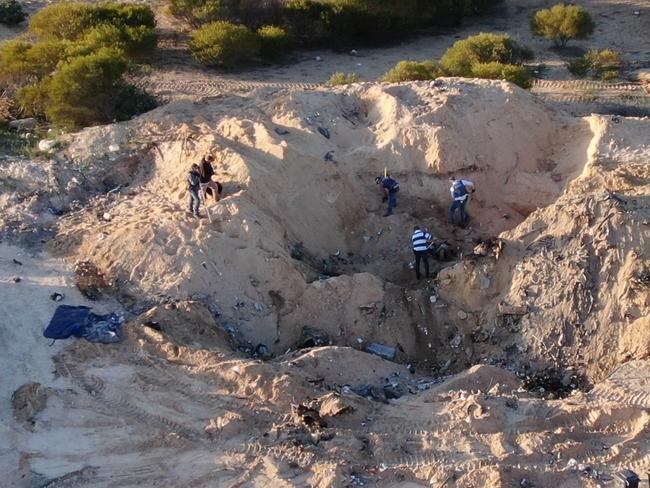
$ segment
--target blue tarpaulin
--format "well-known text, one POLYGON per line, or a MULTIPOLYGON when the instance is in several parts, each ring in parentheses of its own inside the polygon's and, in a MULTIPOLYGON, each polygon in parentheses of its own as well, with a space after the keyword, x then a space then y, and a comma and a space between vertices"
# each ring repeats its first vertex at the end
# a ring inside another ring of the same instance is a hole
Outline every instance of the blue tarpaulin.
POLYGON ((52 339, 66 339, 70 337, 83 337, 92 342, 96 342, 109 343, 121 341, 120 327, 123 321, 121 317, 114 313, 106 315, 98 315, 92 312, 90 307, 80 306, 60 305, 56 310, 49 324, 43 333, 44 337, 52 339))

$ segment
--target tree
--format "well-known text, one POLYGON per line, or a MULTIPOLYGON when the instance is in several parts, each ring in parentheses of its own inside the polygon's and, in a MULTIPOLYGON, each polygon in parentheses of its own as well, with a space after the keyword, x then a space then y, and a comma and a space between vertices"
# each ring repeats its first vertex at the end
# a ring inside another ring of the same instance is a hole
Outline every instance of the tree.
POLYGON ((557 47, 564 48, 569 40, 580 39, 585 39, 593 33, 595 24, 591 16, 583 7, 575 5, 570 5, 558 4, 549 9, 543 9, 537 12, 531 21, 531 28, 534 34, 552 40, 557 47))
POLYGON ((276 59, 288 53, 292 46, 293 41, 292 37, 284 28, 271 25, 266 25, 257 30, 260 41, 260 52, 263 58, 268 59, 276 59))

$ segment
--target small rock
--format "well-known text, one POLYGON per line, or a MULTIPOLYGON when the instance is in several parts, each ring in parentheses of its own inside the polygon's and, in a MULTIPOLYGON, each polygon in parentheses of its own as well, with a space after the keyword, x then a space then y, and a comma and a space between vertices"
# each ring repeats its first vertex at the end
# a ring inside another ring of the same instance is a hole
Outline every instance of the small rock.
POLYGON ((450 347, 454 348, 458 348, 460 345, 462 341, 462 336, 459 334, 457 334, 450 342, 450 347))
POLYGON ((111 221, 112 219, 112 215, 110 213, 106 212, 105 212, 102 217, 105 221, 111 221))
POLYGON ((13 120, 8 123, 8 127, 13 130, 19 131, 23 131, 33 129, 36 125, 36 118, 24 118, 22 119, 13 120))
POLYGON ((357 50, 353 49, 352 49, 349 54, 352 56, 359 56, 359 54, 357 50))
POLYGON ((377 343, 371 343, 366 349, 367 352, 374 354, 383 358, 391 361, 395 359, 396 353, 395 348, 387 346, 383 344, 377 343))
POLYGON ((280 127, 277 127, 273 130, 279 135, 285 135, 289 134, 289 131, 285 129, 280 127))
POLYGON ((465 312, 461 310, 460 309, 457 313, 458 318, 464 320, 468 318, 468 314, 465 312))
POLYGON ((16 277, 13 277, 13 281, 16 283, 18 283, 22 281, 22 278, 18 276, 14 276, 16 277))
POLYGON ((320 61, 323 59, 319 56, 316 56, 315 59, 316 61, 320 61))
POLYGON ((120 146, 116 144, 112 144, 108 146, 108 150, 111 152, 116 152, 120 150, 120 146))
POLYGON ((40 141, 39 140, 38 147, 40 151, 49 151, 55 148, 55 147, 57 143, 55 140, 49 139, 44 139, 40 141))
POLYGON ((50 299, 57 302, 62 301, 65 297, 65 295, 61 293, 55 292, 50 295, 50 299))
POLYGON ((438 297, 435 295, 431 295, 430 297, 430 301, 433 305, 434 304, 437 302, 438 297))

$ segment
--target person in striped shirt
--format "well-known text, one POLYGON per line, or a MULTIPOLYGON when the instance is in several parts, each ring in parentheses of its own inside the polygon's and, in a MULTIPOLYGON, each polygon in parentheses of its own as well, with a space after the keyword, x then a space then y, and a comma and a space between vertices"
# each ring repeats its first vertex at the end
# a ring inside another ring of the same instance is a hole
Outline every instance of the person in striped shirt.
POLYGON ((419 226, 415 226, 412 236, 412 246, 415 257, 415 264, 416 278, 421 279, 420 270, 420 262, 424 260, 424 266, 426 275, 426 279, 430 277, 430 271, 428 259, 429 251, 433 241, 433 236, 429 233, 423 230, 421 230, 419 226))

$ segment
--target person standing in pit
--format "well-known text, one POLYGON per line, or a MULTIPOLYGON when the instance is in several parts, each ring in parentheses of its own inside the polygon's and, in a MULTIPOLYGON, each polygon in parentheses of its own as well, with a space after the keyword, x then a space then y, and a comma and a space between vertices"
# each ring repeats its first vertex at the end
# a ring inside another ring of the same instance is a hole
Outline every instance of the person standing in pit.
POLYGON ((450 190, 453 201, 450 210, 450 221, 452 225, 455 225, 455 216, 456 210, 460 210, 460 225, 462 226, 466 225, 469 220, 465 208, 469 198, 469 192, 474 193, 475 191, 475 184, 471 181, 462 179, 458 180, 452 175, 449 179, 451 185, 450 190))
POLYGON ((413 233, 411 238, 412 242, 412 247, 415 257, 415 265, 416 277, 419 281, 421 277, 420 270, 420 262, 423 261, 427 280, 430 276, 430 271, 428 257, 433 240, 433 236, 429 233, 421 229, 417 224, 414 228, 413 233))
POLYGON ((196 219, 200 217, 199 211, 200 205, 200 181, 201 177, 199 171, 199 166, 196 164, 192 164, 191 168, 187 175, 188 189, 190 197, 189 202, 189 212, 193 214, 196 219))
POLYGON ((383 201, 388 200, 388 205, 386 213, 384 216, 388 216, 392 215, 395 208, 397 204, 397 194, 399 191, 399 183, 395 179, 391 178, 387 172, 385 176, 379 176, 375 178, 376 184, 380 184, 380 186, 384 196, 383 201))
POLYGON ((208 188, 217 203, 221 199, 221 195, 223 188, 221 184, 217 181, 213 181, 212 177, 215 173, 212 164, 215 158, 211 155, 206 155, 199 164, 200 182, 200 195, 203 199, 205 205, 207 201, 208 188))

